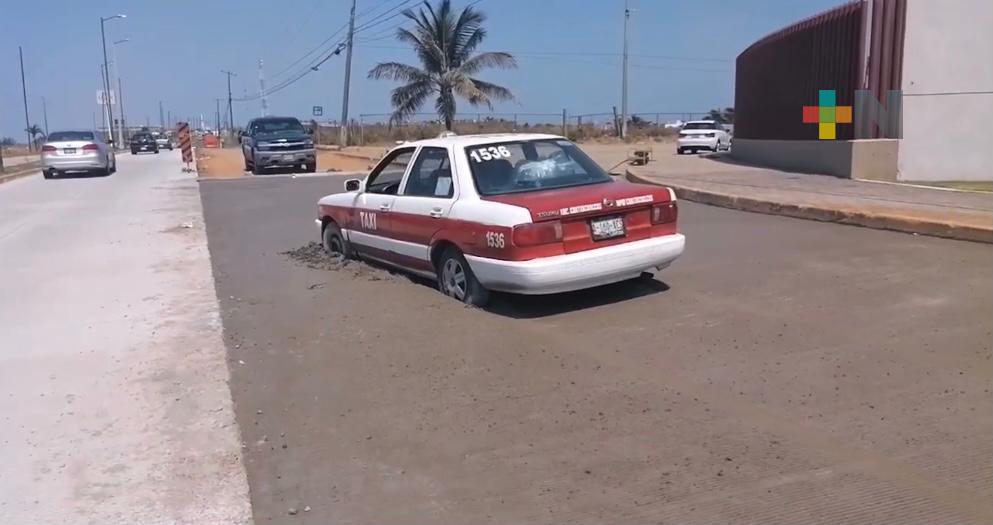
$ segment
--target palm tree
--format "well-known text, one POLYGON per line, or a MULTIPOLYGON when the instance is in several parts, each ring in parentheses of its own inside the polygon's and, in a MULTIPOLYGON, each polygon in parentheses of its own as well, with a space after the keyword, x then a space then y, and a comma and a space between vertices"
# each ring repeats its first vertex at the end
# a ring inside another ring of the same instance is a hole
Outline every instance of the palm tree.
POLYGON ((31 143, 29 143, 29 151, 33 145, 37 148, 37 135, 44 135, 43 129, 36 124, 33 124, 24 130, 29 134, 31 138, 31 143))
POLYGON ((402 122, 416 112, 431 96, 436 95, 435 109, 443 121, 447 130, 451 131, 456 111, 455 94, 465 99, 473 106, 484 105, 492 110, 492 101, 513 100, 513 95, 507 88, 478 79, 473 76, 485 68, 496 67, 507 69, 516 67, 516 60, 507 52, 487 52, 472 54, 487 35, 482 25, 486 18, 485 14, 468 5, 458 14, 452 10, 451 0, 442 0, 433 8, 427 0, 416 14, 410 8, 402 13, 415 24, 411 29, 401 28, 397 30, 396 39, 411 46, 421 63, 421 68, 396 62, 380 63, 368 73, 370 79, 388 79, 406 83, 392 91, 391 100, 394 110, 390 120, 390 125, 402 122))

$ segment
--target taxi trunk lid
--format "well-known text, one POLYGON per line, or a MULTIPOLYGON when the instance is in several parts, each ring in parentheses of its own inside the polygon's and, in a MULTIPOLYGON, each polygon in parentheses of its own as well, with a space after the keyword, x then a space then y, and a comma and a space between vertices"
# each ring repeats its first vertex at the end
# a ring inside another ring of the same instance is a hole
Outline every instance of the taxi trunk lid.
POLYGON ((516 206, 528 209, 534 222, 562 221, 562 249, 564 253, 569 253, 648 238, 660 234, 652 222, 652 207, 672 202, 672 196, 667 188, 630 183, 625 181, 613 181, 602 183, 555 189, 533 191, 483 197, 483 199, 516 206))

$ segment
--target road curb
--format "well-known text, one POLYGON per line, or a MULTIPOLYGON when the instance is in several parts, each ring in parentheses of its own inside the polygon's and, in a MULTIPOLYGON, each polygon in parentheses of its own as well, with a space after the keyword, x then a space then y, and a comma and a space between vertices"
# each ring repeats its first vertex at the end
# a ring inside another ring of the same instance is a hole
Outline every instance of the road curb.
POLYGON ((868 213, 862 211, 826 208, 763 200, 691 188, 674 184, 657 182, 629 171, 625 170, 625 178, 632 182, 666 186, 672 188, 678 198, 694 202, 744 211, 836 223, 960 240, 993 244, 993 225, 988 229, 951 222, 924 220, 918 218, 895 215, 868 213))
POLYGON ((29 176, 34 175, 39 173, 39 167, 31 167, 31 168, 21 171, 11 173, 11 172, 0 173, 0 185, 18 179, 29 176))

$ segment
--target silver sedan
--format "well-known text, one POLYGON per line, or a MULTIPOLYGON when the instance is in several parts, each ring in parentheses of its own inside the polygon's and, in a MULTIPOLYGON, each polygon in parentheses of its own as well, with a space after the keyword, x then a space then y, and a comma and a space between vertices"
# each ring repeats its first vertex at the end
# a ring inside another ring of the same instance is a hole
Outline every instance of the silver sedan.
POLYGON ((50 133, 41 151, 41 161, 44 178, 49 179, 66 172, 77 171, 93 172, 104 175, 108 175, 116 171, 116 157, 111 146, 101 139, 98 133, 91 131, 59 131, 50 133))

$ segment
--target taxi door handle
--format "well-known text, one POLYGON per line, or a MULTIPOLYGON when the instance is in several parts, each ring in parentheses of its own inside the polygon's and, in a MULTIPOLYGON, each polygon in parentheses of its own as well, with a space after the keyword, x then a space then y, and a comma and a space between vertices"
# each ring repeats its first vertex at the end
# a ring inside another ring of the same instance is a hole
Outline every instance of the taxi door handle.
POLYGON ((390 210, 390 204, 382 204, 378 207, 381 211, 386 212, 390 210))
POLYGON ((439 207, 437 207, 430 210, 429 215, 433 218, 439 219, 443 217, 444 210, 439 207))

